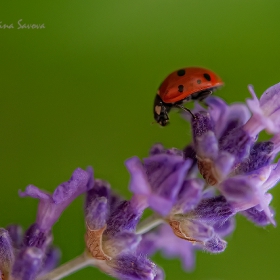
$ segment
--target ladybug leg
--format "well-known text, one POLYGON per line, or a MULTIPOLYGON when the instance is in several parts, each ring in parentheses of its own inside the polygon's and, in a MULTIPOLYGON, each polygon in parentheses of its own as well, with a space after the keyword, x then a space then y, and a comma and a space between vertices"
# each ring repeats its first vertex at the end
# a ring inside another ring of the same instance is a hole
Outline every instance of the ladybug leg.
POLYGON ((174 104, 174 107, 176 107, 182 110, 191 114, 194 119, 196 118, 194 114, 192 113, 190 109, 184 107, 183 105, 179 104, 174 104))

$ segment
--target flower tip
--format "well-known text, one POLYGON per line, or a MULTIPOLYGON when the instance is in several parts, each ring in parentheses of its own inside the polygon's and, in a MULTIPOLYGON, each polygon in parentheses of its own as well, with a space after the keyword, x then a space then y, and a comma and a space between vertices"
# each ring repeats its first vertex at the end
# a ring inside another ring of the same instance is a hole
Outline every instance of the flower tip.
MULTIPOLYGON (((248 87, 248 89, 253 99, 253 101, 255 101, 259 102, 256 94, 254 90, 254 89, 253 85, 249 84, 248 87)), ((248 104, 248 99, 247 102, 248 104)))
POLYGON ((215 253, 214 254, 223 252, 226 249, 227 243, 226 241, 221 239, 221 238, 217 236, 213 236, 215 237, 207 241, 204 245, 205 250, 211 253, 215 253))
POLYGON ((50 195, 48 193, 41 190, 35 186, 33 185, 28 185, 24 191, 19 190, 18 193, 20 197, 29 197, 36 198, 40 200, 44 200, 46 201, 50 199, 50 195))

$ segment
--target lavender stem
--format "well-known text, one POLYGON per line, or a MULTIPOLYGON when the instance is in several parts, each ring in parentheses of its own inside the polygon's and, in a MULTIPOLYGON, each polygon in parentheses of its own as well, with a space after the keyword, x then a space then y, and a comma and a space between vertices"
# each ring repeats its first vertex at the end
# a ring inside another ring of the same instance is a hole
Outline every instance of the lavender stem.
POLYGON ((160 224, 164 222, 164 220, 161 216, 156 213, 153 214, 138 224, 136 231, 137 234, 142 234, 146 233, 160 224))
POLYGON ((94 264, 94 260, 93 258, 89 256, 87 252, 84 252, 84 253, 55 269, 49 273, 37 278, 36 280, 57 280, 67 276, 77 271, 90 265, 93 266, 94 264))

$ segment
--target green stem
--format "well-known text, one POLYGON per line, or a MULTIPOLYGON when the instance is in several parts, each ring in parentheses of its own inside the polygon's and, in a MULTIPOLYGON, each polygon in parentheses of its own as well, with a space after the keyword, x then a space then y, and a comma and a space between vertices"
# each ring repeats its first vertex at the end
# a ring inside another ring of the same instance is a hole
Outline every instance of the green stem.
POLYGON ((164 222, 163 218, 159 215, 155 213, 153 214, 138 224, 136 231, 137 234, 142 234, 146 233, 160 224, 164 222))
POLYGON ((89 256, 87 252, 84 252, 84 253, 77 257, 64 264, 47 274, 37 278, 36 280, 57 280, 67 276, 77 271, 90 265, 94 265, 94 259, 90 256, 89 256))

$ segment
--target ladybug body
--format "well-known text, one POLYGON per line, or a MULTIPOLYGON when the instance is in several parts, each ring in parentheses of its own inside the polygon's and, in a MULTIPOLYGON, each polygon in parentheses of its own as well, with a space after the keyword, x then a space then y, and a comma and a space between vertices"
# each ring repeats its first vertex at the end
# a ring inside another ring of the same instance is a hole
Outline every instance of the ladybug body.
POLYGON ((176 107, 190 112, 192 114, 190 110, 181 105, 192 100, 196 100, 201 101, 210 95, 211 95, 214 90, 223 85, 223 82, 220 77, 210 70, 204 68, 196 67, 189 67, 187 68, 183 68, 177 71, 172 72, 163 82, 160 86, 156 95, 154 102, 154 118, 160 125, 165 126, 168 122, 169 119, 168 114, 172 107, 176 107))

